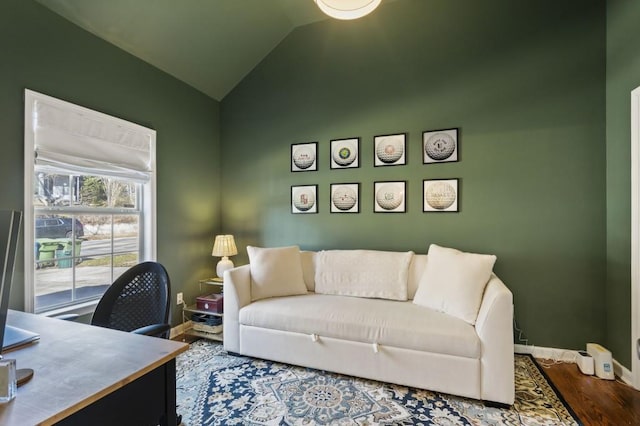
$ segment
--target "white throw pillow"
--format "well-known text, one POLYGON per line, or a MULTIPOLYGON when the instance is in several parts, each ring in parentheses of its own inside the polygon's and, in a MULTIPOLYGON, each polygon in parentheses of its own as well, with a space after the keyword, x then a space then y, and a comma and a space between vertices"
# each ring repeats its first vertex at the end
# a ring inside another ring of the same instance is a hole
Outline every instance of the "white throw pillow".
POLYGON ((407 285, 409 265, 414 254, 413 252, 393 252, 369 250, 330 250, 317 252, 316 256, 315 293, 374 298, 378 298, 407 301, 407 285))
POLYGON ((251 277, 251 301, 272 297, 306 294, 307 290, 304 280, 299 246, 272 248, 264 248, 247 246, 247 251, 250 263, 251 277))
POLYGON ((308 291, 313 292, 315 291, 315 260, 316 252, 312 251, 300 251, 301 262, 302 266, 303 274, 303 278, 308 291))
POLYGON ((414 299, 414 303, 440 311, 464 320, 473 325, 476 320, 481 303, 485 287, 489 280, 496 260, 496 256, 483 254, 467 253, 454 249, 441 247, 433 244, 429 247, 427 264, 414 299))

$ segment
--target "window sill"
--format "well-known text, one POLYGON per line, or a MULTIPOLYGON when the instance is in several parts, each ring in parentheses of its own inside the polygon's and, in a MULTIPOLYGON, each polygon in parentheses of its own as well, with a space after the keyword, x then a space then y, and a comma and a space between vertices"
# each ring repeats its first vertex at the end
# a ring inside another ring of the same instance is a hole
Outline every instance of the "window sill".
POLYGON ((87 302, 81 303, 74 305, 43 312, 39 314, 44 316, 51 317, 55 317, 60 315, 69 314, 76 314, 80 316, 91 315, 99 301, 100 300, 93 300, 87 302))

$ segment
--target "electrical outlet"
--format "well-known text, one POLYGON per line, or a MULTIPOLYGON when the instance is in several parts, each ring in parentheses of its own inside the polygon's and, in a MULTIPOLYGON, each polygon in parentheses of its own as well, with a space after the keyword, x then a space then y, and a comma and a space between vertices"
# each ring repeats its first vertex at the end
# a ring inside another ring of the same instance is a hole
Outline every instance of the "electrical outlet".
POLYGON ((183 298, 183 294, 184 293, 180 292, 176 294, 177 298, 176 302, 178 305, 182 305, 184 303, 183 298))

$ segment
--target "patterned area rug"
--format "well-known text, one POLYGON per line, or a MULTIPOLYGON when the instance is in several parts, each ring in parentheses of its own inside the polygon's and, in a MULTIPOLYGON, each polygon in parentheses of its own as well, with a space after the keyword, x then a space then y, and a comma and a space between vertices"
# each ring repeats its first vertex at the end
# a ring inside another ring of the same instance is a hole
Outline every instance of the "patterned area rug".
POLYGON ((489 407, 475 400, 288 365, 245 357, 227 355, 219 343, 201 340, 191 343, 190 349, 177 358, 177 393, 178 411, 183 417, 183 426, 204 425, 394 425, 579 425, 532 359, 524 355, 516 355, 515 362, 516 383, 516 401, 511 408, 489 407))

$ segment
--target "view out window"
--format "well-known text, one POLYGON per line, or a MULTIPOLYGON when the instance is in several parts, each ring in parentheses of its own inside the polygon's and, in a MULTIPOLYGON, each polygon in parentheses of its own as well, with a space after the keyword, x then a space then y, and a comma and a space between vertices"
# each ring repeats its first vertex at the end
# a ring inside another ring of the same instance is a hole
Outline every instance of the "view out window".
POLYGON ((36 167, 34 195, 34 258, 35 312, 101 296, 111 282, 131 266, 140 262, 140 238, 144 236, 140 233, 141 211, 137 200, 141 184, 108 177, 54 174, 40 171, 36 167))
POLYGON ((25 115, 25 156, 32 155, 25 161, 25 184, 32 188, 25 200, 25 245, 34 249, 25 249, 25 279, 33 285, 27 285, 27 311, 42 312, 68 307, 98 299, 115 279, 130 267, 144 260, 155 260, 155 186, 154 165, 155 132, 127 122, 32 92, 27 91, 25 115), (148 152, 143 151, 147 146, 133 132, 150 133, 148 152), (129 156, 127 151, 132 145, 134 150, 129 156), (87 145, 95 144, 95 149, 87 149, 87 145))

